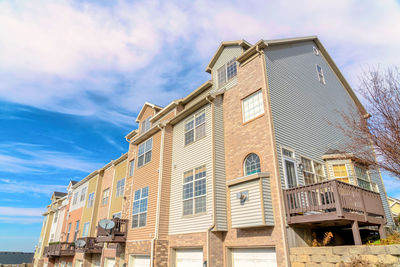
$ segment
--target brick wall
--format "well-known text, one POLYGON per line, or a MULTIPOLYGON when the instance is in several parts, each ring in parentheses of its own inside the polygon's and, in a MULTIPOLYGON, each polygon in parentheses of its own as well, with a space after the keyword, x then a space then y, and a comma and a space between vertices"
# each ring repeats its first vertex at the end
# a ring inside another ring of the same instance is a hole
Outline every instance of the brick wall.
POLYGON ((389 245, 385 246, 347 246, 325 247, 296 247, 290 249, 290 259, 293 267, 323 266, 329 267, 330 266, 344 266, 344 264, 349 262, 357 257, 368 261, 372 264, 390 264, 393 266, 400 266, 400 245, 389 245))

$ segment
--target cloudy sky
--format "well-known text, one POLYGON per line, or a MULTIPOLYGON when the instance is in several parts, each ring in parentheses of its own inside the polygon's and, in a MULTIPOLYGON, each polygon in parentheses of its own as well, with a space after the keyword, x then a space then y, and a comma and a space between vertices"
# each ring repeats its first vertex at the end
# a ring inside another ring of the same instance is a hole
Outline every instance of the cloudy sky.
MULTIPOLYGON (((0 6, 0 250, 15 250, 32 251, 39 237, 42 219, 40 215, 48 203, 51 191, 64 189, 70 179, 78 180, 125 152, 128 146, 123 137, 136 127, 135 117, 145 100, 162 106, 194 89, 210 77, 204 69, 221 41, 243 39, 253 43, 261 39, 317 35, 321 40, 353 87, 357 89, 359 76, 363 69, 378 65, 382 67, 400 65, 400 0, 375 0, 353 1, 344 0, 324 1, 211 1, 207 0, 191 1, 141 1, 47 0, 12 1, 2 0, 0 6)), ((385 181, 389 194, 400 198, 400 183, 385 175, 385 181)))

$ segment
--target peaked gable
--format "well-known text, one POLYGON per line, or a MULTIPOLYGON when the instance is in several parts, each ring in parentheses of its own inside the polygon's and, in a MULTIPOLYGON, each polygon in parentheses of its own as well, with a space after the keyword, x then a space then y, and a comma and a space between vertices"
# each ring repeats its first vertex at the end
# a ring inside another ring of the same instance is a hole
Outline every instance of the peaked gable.
POLYGON ((144 115, 148 108, 152 108, 150 109, 154 110, 154 114, 163 109, 161 108, 163 107, 158 106, 154 104, 148 103, 150 102, 145 102, 142 108, 138 114, 136 120, 137 124, 138 123, 142 120, 143 115, 144 115))

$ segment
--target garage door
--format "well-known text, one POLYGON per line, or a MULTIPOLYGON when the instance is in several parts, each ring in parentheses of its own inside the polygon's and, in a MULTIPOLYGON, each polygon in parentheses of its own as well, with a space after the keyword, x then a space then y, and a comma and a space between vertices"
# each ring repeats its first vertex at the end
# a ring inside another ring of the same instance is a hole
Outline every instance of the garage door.
POLYGON ((259 248, 255 249, 232 249, 232 263, 233 267, 249 267, 247 266, 256 267, 272 267, 277 266, 276 257, 276 253, 274 248, 259 248))
POLYGON ((176 250, 176 267, 202 267, 203 265, 203 254, 202 249, 183 249, 181 250, 176 250))
POLYGON ((150 267, 150 257, 148 256, 134 255, 130 255, 129 260, 129 267, 150 267))

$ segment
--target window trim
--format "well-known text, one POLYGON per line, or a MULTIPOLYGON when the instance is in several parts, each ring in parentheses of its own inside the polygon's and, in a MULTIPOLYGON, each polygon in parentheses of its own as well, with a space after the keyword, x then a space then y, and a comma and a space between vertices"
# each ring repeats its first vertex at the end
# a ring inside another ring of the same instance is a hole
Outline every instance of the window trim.
POLYGON ((107 188, 103 190, 102 195, 101 202, 101 206, 105 206, 108 205, 110 198, 110 188, 107 188), (104 193, 107 191, 108 192, 107 197, 107 201, 108 202, 104 203, 104 198, 105 200, 104 193))
POLYGON ((86 186, 82 188, 80 196, 80 202, 85 202, 86 198, 87 188, 87 186, 86 186))
POLYGON ((224 64, 219 67, 220 68, 216 69, 217 75, 216 74, 217 88, 219 89, 226 85, 229 82, 236 77, 237 77, 238 64, 237 63, 236 57, 235 57, 231 59, 224 64), (232 62, 232 60, 235 64, 236 72, 236 74, 229 79, 228 78, 228 63, 232 62), (219 80, 220 75, 219 70, 221 69, 224 68, 225 77, 224 82, 220 84, 220 78, 219 80))
POLYGON ((319 52, 320 53, 317 47, 315 46, 313 46, 313 53, 317 56, 319 56, 319 52))
POLYGON ((135 165, 135 159, 133 159, 129 161, 129 177, 132 177, 134 175, 135 165))
POLYGON ((352 184, 350 179, 350 175, 347 165, 347 163, 342 163, 338 164, 331 164, 332 168, 333 179, 335 179, 339 181, 344 182, 344 181, 338 179, 343 179, 347 178, 349 184, 352 184), (347 176, 343 176, 337 177, 335 175, 334 166, 341 166, 339 165, 344 165, 346 170, 347 176))
POLYGON ((87 237, 91 234, 89 233, 90 231, 90 221, 86 222, 83 224, 82 233, 81 237, 87 237), (87 231, 87 235, 85 235, 85 226, 88 225, 87 231))
POLYGON ((242 110, 241 108, 242 118, 242 123, 243 125, 251 122, 265 115, 264 95, 262 88, 259 88, 259 89, 249 94, 242 98, 241 99, 241 104, 242 110), (262 113, 261 113, 250 119, 246 121, 245 118, 245 109, 244 104, 246 99, 258 93, 261 93, 262 99, 261 104, 262 102, 262 113))
POLYGON ((246 176, 261 172, 261 160, 260 156, 256 153, 255 152, 251 152, 249 153, 245 156, 245 157, 243 161, 242 168, 243 166, 243 176, 246 176), (253 173, 249 174, 246 173, 246 160, 249 159, 247 158, 253 154, 256 155, 258 157, 260 166, 260 171, 258 172, 253 173))
POLYGON ((208 192, 207 187, 208 183, 207 178, 207 166, 208 165, 204 164, 187 170, 182 173, 182 182, 181 186, 182 190, 182 217, 184 218, 203 215, 208 213, 207 212, 207 194, 208 192), (204 167, 206 171, 206 174, 204 178, 198 179, 198 181, 204 179, 205 181, 205 187, 206 191, 204 195, 195 196, 195 181, 196 169, 203 167, 204 167), (200 197, 205 197, 206 207, 205 205, 206 210, 201 212, 195 213, 196 208, 195 205, 195 199, 198 198, 202 198, 200 197), (185 184, 189 184, 190 183, 194 184, 193 185, 193 196, 190 198, 184 199, 183 196, 183 189, 185 184), (193 202, 192 209, 192 213, 190 214, 184 214, 184 205, 183 203, 188 200, 192 200, 193 202), (185 183, 184 180, 184 174, 189 171, 192 171, 193 176, 193 180, 190 182, 185 183))
POLYGON ((94 204, 94 202, 95 192, 92 192, 88 194, 88 198, 86 207, 88 208, 92 208, 94 204), (91 199, 90 200, 90 195, 93 195, 93 198, 91 199), (89 204, 90 202, 90 206, 89 204))
POLYGON ((131 228, 133 229, 137 229, 147 227, 148 216, 149 198, 149 193, 150 191, 149 186, 147 186, 134 190, 133 194, 132 211, 132 217, 131 228), (147 199, 146 210, 146 212, 140 212, 140 203, 142 199, 147 199), (146 223, 144 226, 140 226, 140 215, 146 213, 146 223), (139 211, 136 213, 133 212, 135 201, 138 201, 139 203, 139 211), (138 222, 137 226, 134 227, 133 224, 133 216, 134 216, 137 215, 138 217, 138 222), (142 197, 142 192, 146 187, 147 189, 147 196, 143 198, 142 197), (137 200, 135 200, 135 193, 140 190, 140 198, 137 200))
POLYGON ((117 181, 116 190, 115 196, 116 198, 121 197, 125 196, 124 195, 125 187, 126 180, 125 178, 126 177, 122 178, 117 181), (123 186, 121 189, 119 186, 118 188, 118 183, 122 181, 122 180, 124 181, 123 186), (122 189, 122 192, 118 190, 121 190, 122 189))
POLYGON ((151 123, 150 121, 152 117, 151 115, 149 116, 140 123, 140 134, 142 134, 146 132, 151 129, 151 123), (144 126, 147 126, 148 124, 148 127, 144 128, 144 126))
POLYGON ((304 173, 305 172, 312 174, 314 178, 314 180, 313 178, 314 183, 319 183, 319 181, 317 181, 317 176, 318 176, 315 169, 315 163, 320 164, 322 167, 323 175, 324 173, 323 177, 324 177, 326 181, 327 179, 325 168, 323 163, 316 161, 308 157, 300 155, 300 163, 304 165, 302 158, 306 159, 307 160, 311 161, 311 163, 312 171, 314 172, 310 173, 309 171, 305 171, 305 169, 304 169, 301 171, 303 176, 304 181, 304 185, 307 185, 306 182, 305 178, 304 173))
POLYGON ((137 147, 138 148, 137 155, 137 167, 138 169, 146 165, 152 161, 152 157, 153 157, 152 153, 154 141, 153 143, 153 136, 140 143, 137 147), (143 160, 143 164, 139 166, 139 157, 143 154, 139 154, 139 147, 142 145, 144 145, 143 160), (146 148, 146 144, 150 139, 152 144, 151 146, 151 150, 147 151, 145 150, 146 148), (149 153, 147 152, 151 152, 151 156, 150 160, 146 163, 145 161, 146 157, 146 153, 149 153))
POLYGON ((207 135, 207 124, 206 126, 207 118, 205 108, 198 111, 196 112, 184 120, 183 128, 184 132, 184 138, 183 136, 184 142, 184 147, 188 146, 206 137, 207 135), (187 144, 186 143, 186 133, 190 131, 186 131, 186 124, 193 120, 193 141, 187 144), (205 129, 205 133, 203 137, 197 138, 196 129, 204 124, 205 129), (196 117, 198 117, 202 115, 203 112, 204 114, 204 122, 196 126, 196 117))

